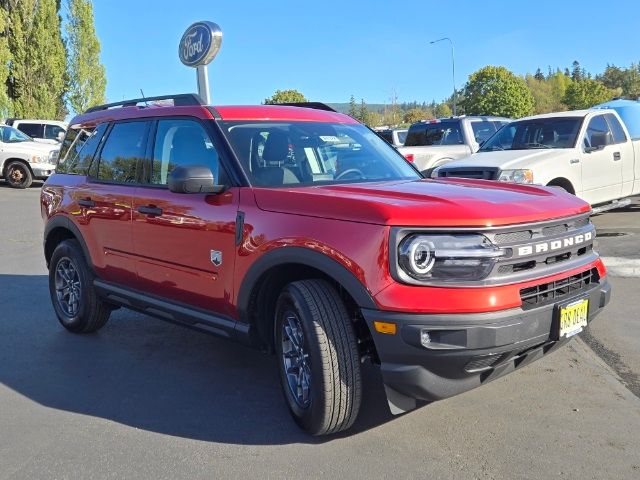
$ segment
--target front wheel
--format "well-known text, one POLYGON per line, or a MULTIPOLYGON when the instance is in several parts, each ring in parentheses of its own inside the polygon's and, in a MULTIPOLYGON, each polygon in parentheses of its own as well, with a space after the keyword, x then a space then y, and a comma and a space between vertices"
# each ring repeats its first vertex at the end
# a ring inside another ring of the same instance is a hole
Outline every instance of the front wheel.
POLYGON ((22 162, 14 161, 7 166, 5 173, 5 179, 11 188, 25 189, 31 186, 33 179, 30 169, 24 164, 22 162))
POLYGON ((359 356, 356 337, 349 316, 342 300, 335 289, 327 281, 315 279, 292 282, 284 288, 277 301, 275 324, 275 343, 283 392, 291 414, 298 425, 312 435, 323 435, 335 433, 349 428, 355 420, 360 408, 362 385, 359 356))

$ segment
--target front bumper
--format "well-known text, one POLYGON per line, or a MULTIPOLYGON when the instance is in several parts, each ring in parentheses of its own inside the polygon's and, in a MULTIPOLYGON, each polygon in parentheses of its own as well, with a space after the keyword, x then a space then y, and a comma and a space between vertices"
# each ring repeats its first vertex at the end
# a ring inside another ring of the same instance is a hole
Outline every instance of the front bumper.
MULTIPOLYGON (((491 313, 434 315, 428 314, 410 314, 363 309, 363 315, 372 333, 380 361, 383 380, 392 412, 399 413, 415 408, 415 400, 434 401, 449 397, 474 388, 532 362, 567 343, 569 339, 558 339, 558 320, 556 314, 557 303, 526 310, 520 308, 491 313), (376 333, 373 321, 394 322, 398 326, 396 335, 376 333), (421 343, 421 330, 428 330, 431 341, 426 349, 421 343)), ((559 303, 565 304, 577 298, 589 298, 588 322, 592 320, 610 300, 611 287, 605 278, 574 297, 564 298, 559 303)))
POLYGON ((56 164, 51 164, 31 163, 30 166, 33 173, 34 178, 39 179, 46 179, 55 172, 56 164))

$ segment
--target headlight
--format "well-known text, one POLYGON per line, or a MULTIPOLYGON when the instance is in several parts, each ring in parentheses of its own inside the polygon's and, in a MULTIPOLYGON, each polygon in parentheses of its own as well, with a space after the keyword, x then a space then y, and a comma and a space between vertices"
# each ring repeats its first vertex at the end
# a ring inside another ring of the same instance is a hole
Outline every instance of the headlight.
POLYGON ((498 258, 504 256, 506 252, 492 244, 487 238, 481 235, 468 234, 452 235, 436 235, 410 234, 400 241, 398 248, 398 272, 400 279, 409 283, 440 282, 452 282, 480 280, 488 276, 498 258))
POLYGON ((30 163, 46 163, 47 158, 43 156, 39 155, 32 155, 30 159, 30 163))
POLYGON ((56 163, 57 160, 59 155, 59 149, 53 149, 55 150, 51 150, 49 154, 49 163, 56 163))
POLYGON ((499 181, 515 183, 522 184, 533 184, 533 174, 532 170, 526 169, 516 169, 514 170, 505 170, 501 171, 498 179, 499 181))

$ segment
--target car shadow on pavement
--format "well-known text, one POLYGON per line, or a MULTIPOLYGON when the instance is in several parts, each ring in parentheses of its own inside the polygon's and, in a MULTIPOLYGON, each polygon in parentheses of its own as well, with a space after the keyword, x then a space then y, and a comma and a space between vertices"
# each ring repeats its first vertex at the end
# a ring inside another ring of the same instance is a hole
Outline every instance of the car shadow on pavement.
MULTIPOLYGON (((322 443, 338 437, 313 438, 301 432, 290 418, 280 391, 275 358, 232 342, 170 324, 123 309, 115 311, 106 326, 96 334, 74 335, 60 327, 50 304, 46 275, 0 275, 0 383, 26 397, 47 407, 102 418, 141 429, 169 435, 207 441, 240 444, 322 443)), ((340 436, 351 435, 377 427, 393 418, 388 409, 378 370, 372 366, 364 366, 365 393, 360 415, 353 428, 340 436)))

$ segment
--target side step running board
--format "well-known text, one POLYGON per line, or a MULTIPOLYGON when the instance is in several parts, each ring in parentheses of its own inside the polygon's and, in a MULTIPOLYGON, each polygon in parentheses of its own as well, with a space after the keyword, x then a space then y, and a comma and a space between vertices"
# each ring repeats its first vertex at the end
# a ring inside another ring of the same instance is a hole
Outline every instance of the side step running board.
POLYGON ((592 214, 598 214, 614 209, 625 207, 631 204, 631 198, 623 198, 625 199, 616 200, 612 202, 607 204, 601 205, 592 209, 592 214))

